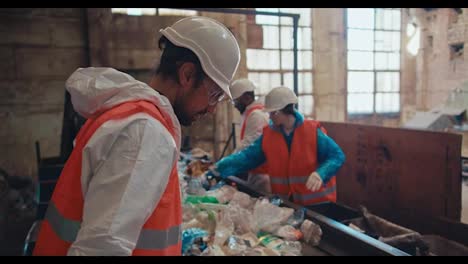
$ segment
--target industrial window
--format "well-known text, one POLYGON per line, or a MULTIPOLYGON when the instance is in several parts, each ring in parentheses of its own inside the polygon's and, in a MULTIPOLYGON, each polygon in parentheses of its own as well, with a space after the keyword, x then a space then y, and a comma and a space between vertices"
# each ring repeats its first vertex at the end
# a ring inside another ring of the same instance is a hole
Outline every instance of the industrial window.
POLYGON ((401 25, 401 9, 373 8, 347 8, 347 15, 347 111, 348 115, 363 114, 396 114, 400 112, 400 47, 401 25))
MULTIPOLYGON (((261 29, 260 45, 253 46, 249 45, 247 51, 247 58, 248 78, 252 81, 257 84, 258 88, 255 95, 264 96, 273 88, 281 85, 294 89, 293 72, 293 22, 291 17, 280 17, 260 15, 255 15, 254 19, 248 20, 250 26, 255 26, 261 29)), ((308 116, 313 115, 313 95, 312 42, 311 8, 256 8, 257 11, 280 12, 300 14, 298 33, 298 87, 299 111, 308 116)), ((256 42, 249 39, 248 43, 256 42)))
POLYGON ((167 15, 174 16, 192 16, 197 15, 197 11, 189 10, 184 10, 165 8, 111 8, 111 12, 136 16, 147 15, 156 15, 163 16, 167 15))

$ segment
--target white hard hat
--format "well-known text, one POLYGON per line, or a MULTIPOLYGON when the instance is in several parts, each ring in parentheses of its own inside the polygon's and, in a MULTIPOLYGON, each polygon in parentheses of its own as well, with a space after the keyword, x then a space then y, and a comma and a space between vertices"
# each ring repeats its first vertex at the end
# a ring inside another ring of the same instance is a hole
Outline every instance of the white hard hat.
POLYGON ((265 107, 264 111, 267 112, 271 112, 283 109, 285 107, 290 104, 297 104, 298 100, 297 96, 296 96, 292 90, 286 87, 281 86, 279 87, 274 88, 266 95, 265 100, 265 107))
POLYGON ((234 36, 229 29, 219 22, 210 18, 194 16, 185 18, 178 21, 171 26, 160 30, 165 37, 175 45, 187 48, 194 52, 200 60, 203 69, 208 76, 231 98, 229 87, 240 62, 240 48, 234 36))
POLYGON ((238 98, 244 94, 246 92, 250 92, 255 90, 256 88, 254 84, 254 83, 247 79, 238 79, 231 84, 230 89, 230 90, 232 97, 233 100, 238 98))

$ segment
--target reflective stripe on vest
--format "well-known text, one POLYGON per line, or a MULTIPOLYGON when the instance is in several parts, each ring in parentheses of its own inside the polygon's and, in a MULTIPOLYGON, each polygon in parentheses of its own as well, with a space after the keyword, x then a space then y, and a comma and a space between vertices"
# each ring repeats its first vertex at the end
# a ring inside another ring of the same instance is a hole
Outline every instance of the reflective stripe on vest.
POLYGON ((270 175, 270 180, 272 184, 283 184, 287 185, 292 184, 306 184, 307 180, 308 180, 309 176, 289 176, 289 178, 279 177, 271 177, 270 175))
MULTIPOLYGON (((145 101, 126 102, 91 117, 80 130, 76 138, 76 144, 62 171, 51 199, 47 213, 39 231, 33 255, 66 255, 70 246, 75 240, 80 229, 83 213, 83 200, 81 188, 81 176, 82 150, 97 129, 110 120, 125 118, 134 114, 143 112, 148 114, 160 122, 170 133, 175 140, 175 133, 169 116, 157 108, 153 103, 145 101)), ((174 163, 167 185, 159 202, 143 226, 134 249, 131 255, 181 255, 181 232, 182 214, 180 196, 180 190, 177 171, 174 163)))
MULTIPOLYGON (((166 230, 160 230, 142 229, 137 244, 135 248, 147 250, 162 250, 172 245, 176 245, 179 242, 181 230, 180 226, 174 226, 166 230)), ((81 223, 78 221, 67 219, 60 214, 54 203, 50 203, 45 219, 47 220, 58 237, 63 240, 72 243, 75 241, 79 231, 81 223)))
POLYGON ((270 127, 266 127, 263 132, 262 149, 265 155, 269 172, 271 186, 273 194, 292 194, 293 202, 303 205, 308 205, 325 201, 336 201, 336 181, 335 177, 331 177, 330 181, 322 186, 319 190, 313 192, 306 188, 306 184, 310 174, 316 170, 318 166, 317 153, 317 128, 322 128, 318 122, 311 120, 304 120, 304 123, 296 127, 291 145, 289 150, 286 140, 281 132, 274 130, 270 127))
POLYGON ((293 197, 295 201, 305 202, 310 200, 315 199, 321 198, 327 195, 331 194, 336 191, 336 185, 334 185, 328 188, 324 188, 321 192, 316 192, 308 194, 303 194, 293 193, 293 197))

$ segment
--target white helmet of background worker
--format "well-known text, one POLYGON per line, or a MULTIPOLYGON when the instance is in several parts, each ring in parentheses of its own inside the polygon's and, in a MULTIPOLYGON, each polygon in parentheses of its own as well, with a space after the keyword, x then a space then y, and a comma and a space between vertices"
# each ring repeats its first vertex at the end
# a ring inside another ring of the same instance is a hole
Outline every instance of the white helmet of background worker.
POLYGON ((255 91, 256 87, 254 83, 249 80, 244 78, 245 79, 239 79, 235 81, 231 84, 230 90, 232 97, 233 101, 234 100, 240 97, 246 92, 248 92, 255 91))
POLYGON ((280 87, 276 87, 271 90, 265 97, 265 107, 264 111, 267 112, 272 112, 280 110, 290 104, 296 104, 298 103, 298 99, 294 92, 289 88, 281 86, 280 87))
POLYGON ((233 99, 229 90, 229 86, 237 70, 240 60, 240 49, 236 39, 229 29, 221 23, 211 18, 194 16, 181 19, 171 26, 160 30, 165 37, 175 45, 189 49, 195 53, 199 59, 202 67, 206 74, 225 92, 228 97, 233 99))

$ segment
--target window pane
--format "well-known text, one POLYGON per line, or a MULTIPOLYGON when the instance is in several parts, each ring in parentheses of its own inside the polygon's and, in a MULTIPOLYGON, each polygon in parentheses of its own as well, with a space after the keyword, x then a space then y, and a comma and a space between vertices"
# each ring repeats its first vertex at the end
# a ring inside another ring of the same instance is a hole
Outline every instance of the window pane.
POLYGON ((312 42, 311 44, 312 38, 312 33, 310 28, 299 28, 298 31, 298 48, 299 50, 304 49, 311 50, 312 48, 312 42))
POLYGON ((392 29, 396 30, 400 30, 401 28, 401 11, 399 10, 392 10, 393 15, 392 24, 392 29))
POLYGON ((372 8, 348 8, 347 11, 347 26, 351 28, 358 28, 373 29, 374 27, 374 9, 372 8))
POLYGON ((111 13, 114 13, 127 14, 127 8, 111 8, 111 13))
POLYGON ((293 64, 293 52, 291 51, 282 51, 281 54, 281 60, 282 58, 281 65, 283 70, 292 70, 294 65, 293 64))
POLYGON ((375 59, 375 68, 378 70, 399 70, 400 68, 400 57, 399 53, 384 53, 378 52, 376 53, 375 54, 376 58, 375 59))
MULTIPOLYGON (((283 25, 293 25, 293 21, 292 17, 280 17, 280 24, 283 25)), ((297 10, 297 8, 279 8, 280 12, 289 13, 298 13, 297 10)), ((302 18, 301 16, 300 21, 302 18)))
POLYGON ((298 69, 301 70, 307 70, 312 69, 312 52, 310 51, 299 51, 298 54, 298 69))
POLYGON ((395 30, 400 30, 401 18, 401 12, 400 10, 382 9, 377 9, 376 12, 376 28, 378 29, 395 30))
POLYGON ((375 47, 377 51, 396 51, 400 50, 400 32, 377 31, 376 31, 375 38, 375 47))
MULTIPOLYGON (((280 85, 280 77, 281 77, 279 73, 258 73, 258 78, 255 76, 251 76, 253 77, 252 81, 254 81, 254 83, 258 85, 257 88, 256 94, 261 95, 266 95, 271 89, 280 85)), ((251 75, 249 73, 249 79, 251 75)))
POLYGON ((349 73, 348 71, 347 85, 348 89, 348 93, 372 93, 374 89, 374 73, 372 72, 354 72, 350 71, 349 73))
POLYGON ((277 49, 279 48, 279 31, 278 27, 274 26, 262 26, 263 28, 263 48, 277 49))
POLYGON ((348 113, 353 114, 361 114, 372 113, 373 111, 373 94, 350 94, 352 93, 348 94, 347 103, 347 107, 348 113))
POLYGON ((293 28, 291 27, 281 27, 281 48, 284 49, 293 49, 293 28))
POLYGON ((283 75, 283 83, 282 85, 289 88, 293 90, 294 88, 294 86, 293 73, 286 73, 284 74, 283 75))
POLYGON ((377 72, 377 91, 380 92, 398 92, 399 90, 399 73, 397 72, 377 72))
POLYGON ((256 94, 261 92, 259 87, 260 82, 260 78, 259 73, 255 72, 249 72, 247 78, 255 84, 256 84, 258 88, 257 87, 256 94))
MULTIPOLYGON (((310 26, 311 24, 311 8, 280 8, 280 12, 287 13, 291 13, 298 14, 300 15, 299 24, 301 26, 310 26)), ((282 25, 293 25, 293 21, 291 17, 281 17, 280 20, 282 25)))
POLYGON ((399 93, 377 93, 376 96, 376 112, 379 113, 392 113, 399 112, 400 110, 400 102, 399 93))
POLYGON ((372 52, 350 51, 348 51, 348 69, 353 70, 372 70, 374 67, 374 53, 372 52))
MULTIPOLYGON (((258 24, 277 25, 279 24, 279 18, 280 17, 276 16, 257 15, 256 16, 256 23, 258 24)), ((256 11, 277 12, 278 12, 278 8, 256 8, 256 11)))
MULTIPOLYGON (((298 90, 299 94, 308 93, 312 93, 312 74, 310 73, 299 73, 298 76, 299 85, 298 86, 298 90)), ((294 87, 292 86, 289 88, 293 89, 294 87)))
POLYGON ((374 47, 374 35, 372 30, 363 30, 349 29, 348 32, 348 39, 347 43, 348 47, 348 50, 361 50, 372 51, 374 47))
POLYGON ((279 61, 279 50, 273 50, 251 49, 247 49, 247 65, 248 69, 258 69, 275 70, 280 68, 279 61))
POLYGON ((158 11, 159 15, 163 15, 182 16, 195 16, 197 15, 197 11, 193 10, 182 10, 166 8, 159 8, 158 11))
POLYGON ((307 116, 308 116, 312 115, 313 109, 313 96, 311 95, 305 95, 301 96, 298 96, 298 108, 299 112, 307 116))

